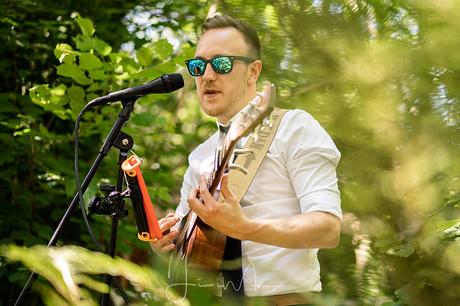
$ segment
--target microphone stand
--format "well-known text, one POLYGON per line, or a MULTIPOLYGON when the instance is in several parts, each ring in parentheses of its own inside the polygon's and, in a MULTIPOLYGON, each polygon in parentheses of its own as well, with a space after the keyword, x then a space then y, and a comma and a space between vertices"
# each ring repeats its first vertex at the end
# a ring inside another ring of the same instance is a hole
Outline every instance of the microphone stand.
MULTIPOLYGON (((102 146, 98 153, 96 158, 83 181, 81 187, 83 195, 91 182, 100 165, 112 146, 113 146, 119 135, 123 126, 128 120, 132 111, 134 110, 134 104, 137 98, 138 97, 133 97, 121 101, 123 107, 102 146)), ((48 243, 48 246, 55 246, 61 235, 64 228, 70 219, 76 208, 79 201, 78 190, 74 197, 48 243)), ((38 275, 37 273, 32 272, 22 290, 14 305, 17 306, 22 302, 24 298, 29 292, 38 275)), ((109 252, 112 257, 115 253, 115 243, 112 244, 112 240, 115 240, 113 232, 116 236, 118 217, 112 219, 112 231, 111 244, 109 247, 109 252)), ((122 179, 118 183, 120 186, 119 190, 121 190, 122 179)), ((120 168, 118 176, 123 175, 120 168)), ((107 283, 110 280, 106 279, 107 283)))
MULTIPOLYGON (((122 193, 124 172, 121 167, 122 164, 127 158, 129 150, 133 147, 133 138, 127 134, 121 132, 113 144, 113 146, 120 150, 119 154, 117 183, 116 187, 109 184, 104 184, 100 186, 101 191, 105 191, 106 195, 104 198, 98 197, 94 197, 88 207, 91 214, 110 215, 112 219, 111 234, 110 242, 106 253, 113 258, 115 256, 117 239, 118 225, 118 220, 126 217, 128 213, 125 209, 125 203, 123 199, 125 195, 122 193)), ((109 305, 110 291, 113 277, 111 275, 107 274, 105 278, 105 282, 110 290, 102 296, 101 303, 102 306, 109 305)), ((124 300, 128 301, 127 297, 121 289, 124 300)), ((118 286, 120 285, 115 278, 118 286)))
MULTIPOLYGON (((133 140, 131 136, 121 131, 115 141, 113 146, 120 150, 118 164, 119 166, 116 186, 108 184, 102 184, 99 189, 105 193, 104 197, 96 196, 92 198, 88 206, 90 214, 108 215, 112 217, 111 236, 107 251, 107 254, 113 258, 115 256, 117 239, 118 225, 118 220, 125 217, 129 214, 125 208, 125 202, 122 198, 126 197, 126 192, 122 193, 124 172, 121 167, 122 164, 127 158, 129 150, 133 147, 133 140)), ((118 281, 108 274, 105 276, 105 282, 110 290, 102 296, 101 303, 102 306, 109 305, 110 292, 113 278, 118 286, 120 287, 118 281)), ((122 289, 121 294, 127 303, 128 298, 122 289)))

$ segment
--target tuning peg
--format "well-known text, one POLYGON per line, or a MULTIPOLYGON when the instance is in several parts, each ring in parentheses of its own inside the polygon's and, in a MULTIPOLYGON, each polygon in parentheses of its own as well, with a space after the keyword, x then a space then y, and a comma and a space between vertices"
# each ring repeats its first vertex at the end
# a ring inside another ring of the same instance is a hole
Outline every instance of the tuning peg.
POLYGON ((246 175, 248 174, 248 170, 242 166, 237 164, 230 164, 228 167, 229 170, 237 170, 241 172, 246 175))

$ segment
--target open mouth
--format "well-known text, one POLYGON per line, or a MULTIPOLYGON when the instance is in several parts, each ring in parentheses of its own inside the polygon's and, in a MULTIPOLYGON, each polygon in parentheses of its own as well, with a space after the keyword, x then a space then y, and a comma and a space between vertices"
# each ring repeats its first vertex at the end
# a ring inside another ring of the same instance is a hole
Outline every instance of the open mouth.
POLYGON ((204 93, 206 96, 214 96, 220 93, 220 91, 209 89, 210 90, 205 90, 204 93))

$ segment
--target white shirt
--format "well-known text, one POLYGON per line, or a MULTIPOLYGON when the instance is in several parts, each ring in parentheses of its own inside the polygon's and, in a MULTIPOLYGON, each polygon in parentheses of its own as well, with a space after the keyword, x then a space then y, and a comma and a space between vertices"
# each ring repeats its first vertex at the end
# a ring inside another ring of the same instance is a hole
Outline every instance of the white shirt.
MULTIPOLYGON (((246 194, 240 203, 246 216, 252 219, 271 219, 291 216, 313 211, 329 212, 342 219, 340 204, 340 195, 337 183, 336 168, 340 158, 340 153, 328 134, 312 116, 301 110, 290 110, 284 116, 270 148, 246 194)), ((242 241, 242 254, 244 289, 246 296, 263 296, 296 292, 321 291, 320 268, 317 256, 318 249, 289 249, 248 241, 242 241)), ((189 154, 189 166, 185 174, 181 192, 181 199, 176 212, 181 218, 189 212, 187 198, 192 188, 198 186, 200 175, 204 173, 211 173, 213 168, 214 152, 218 142, 219 132, 217 132, 189 154)))

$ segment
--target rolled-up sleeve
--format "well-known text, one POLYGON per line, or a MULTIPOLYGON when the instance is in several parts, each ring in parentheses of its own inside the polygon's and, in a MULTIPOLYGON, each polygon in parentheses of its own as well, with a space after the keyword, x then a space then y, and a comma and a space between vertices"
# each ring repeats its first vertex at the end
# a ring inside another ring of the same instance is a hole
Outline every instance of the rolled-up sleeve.
POLYGON ((304 111, 298 110, 292 110, 286 114, 284 120, 289 121, 281 125, 277 137, 278 149, 285 164, 293 187, 300 204, 301 212, 322 211, 330 213, 342 219, 342 214, 340 206, 340 193, 338 188, 337 179, 336 168, 340 159, 340 153, 329 135, 313 117, 304 111))

